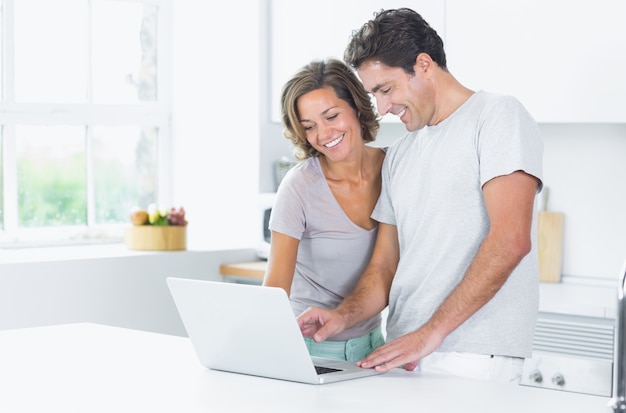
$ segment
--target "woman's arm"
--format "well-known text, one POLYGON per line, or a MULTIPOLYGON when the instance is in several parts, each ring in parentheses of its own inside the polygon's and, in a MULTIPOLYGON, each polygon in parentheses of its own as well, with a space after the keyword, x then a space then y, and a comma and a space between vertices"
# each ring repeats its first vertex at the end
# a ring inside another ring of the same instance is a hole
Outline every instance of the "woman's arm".
POLYGON ((271 245, 268 259, 268 263, 263 282, 263 286, 270 286, 283 288, 289 296, 294 275, 299 242, 299 240, 277 232, 272 231, 271 238, 271 245))

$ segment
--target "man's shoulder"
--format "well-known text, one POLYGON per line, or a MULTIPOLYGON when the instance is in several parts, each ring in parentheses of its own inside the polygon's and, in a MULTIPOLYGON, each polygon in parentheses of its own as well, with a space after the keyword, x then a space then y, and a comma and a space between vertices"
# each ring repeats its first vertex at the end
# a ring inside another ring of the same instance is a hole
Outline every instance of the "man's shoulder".
POLYGON ((386 152, 385 161, 390 160, 396 156, 406 151, 408 146, 412 143, 419 133, 419 129, 418 131, 407 132, 402 136, 396 140, 387 148, 386 152))
POLYGON ((506 94, 492 92, 481 90, 475 92, 472 99, 476 105, 485 106, 517 106, 522 107, 521 103, 515 96, 506 94))

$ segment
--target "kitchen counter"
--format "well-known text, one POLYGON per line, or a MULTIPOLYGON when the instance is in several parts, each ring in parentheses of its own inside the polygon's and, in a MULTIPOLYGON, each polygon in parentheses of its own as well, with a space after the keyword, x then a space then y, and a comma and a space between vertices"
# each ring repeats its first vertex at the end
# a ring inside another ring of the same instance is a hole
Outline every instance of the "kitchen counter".
POLYGON ((341 412, 358 411, 363 413, 388 411, 395 412, 478 412, 482 413, 525 412, 611 413, 608 398, 567 392, 407 372, 399 369, 383 375, 324 385, 310 385, 209 370, 201 366, 187 338, 86 323, 0 331, 0 389, 0 411, 16 413, 25 412, 152 412, 262 412, 281 413, 341 412))
POLYGON ((256 283, 260 284, 262 281, 266 270, 267 262, 262 260, 257 261, 223 264, 220 267, 220 273, 226 280, 242 282, 256 283))

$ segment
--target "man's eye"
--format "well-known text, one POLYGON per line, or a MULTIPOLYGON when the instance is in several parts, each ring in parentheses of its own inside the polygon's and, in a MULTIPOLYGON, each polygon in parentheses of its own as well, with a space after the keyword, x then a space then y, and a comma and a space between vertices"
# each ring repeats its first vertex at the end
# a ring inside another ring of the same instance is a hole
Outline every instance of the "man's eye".
POLYGON ((387 88, 382 90, 382 94, 385 95, 389 93, 391 88, 392 87, 387 88))

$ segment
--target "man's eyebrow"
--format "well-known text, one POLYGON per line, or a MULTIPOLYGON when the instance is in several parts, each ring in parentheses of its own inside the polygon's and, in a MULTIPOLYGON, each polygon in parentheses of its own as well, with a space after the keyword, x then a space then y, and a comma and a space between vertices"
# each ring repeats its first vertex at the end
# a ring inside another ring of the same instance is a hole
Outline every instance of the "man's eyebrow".
POLYGON ((370 93, 375 94, 384 86, 383 84, 379 84, 375 86, 370 93))

